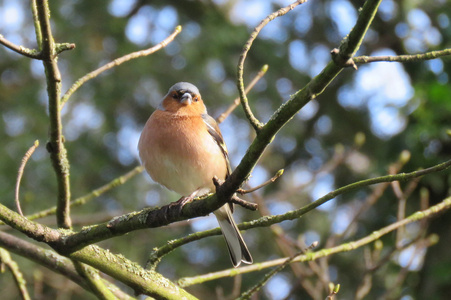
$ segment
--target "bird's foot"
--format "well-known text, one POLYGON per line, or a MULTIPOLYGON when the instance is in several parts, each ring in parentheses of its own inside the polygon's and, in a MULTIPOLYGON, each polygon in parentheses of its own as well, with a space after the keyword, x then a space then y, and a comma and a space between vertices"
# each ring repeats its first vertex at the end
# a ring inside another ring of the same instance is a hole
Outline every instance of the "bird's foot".
POLYGON ((169 204, 169 208, 176 207, 177 207, 179 215, 181 213, 184 206, 192 201, 195 197, 198 191, 196 191, 194 192, 188 196, 181 197, 180 199, 175 202, 171 202, 173 203, 169 204))

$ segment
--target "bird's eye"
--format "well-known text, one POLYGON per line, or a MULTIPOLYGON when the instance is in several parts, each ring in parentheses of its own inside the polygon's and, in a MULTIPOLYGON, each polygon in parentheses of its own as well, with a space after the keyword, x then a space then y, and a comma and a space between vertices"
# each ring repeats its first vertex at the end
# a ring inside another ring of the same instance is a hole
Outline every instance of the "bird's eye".
POLYGON ((172 97, 175 99, 178 99, 179 98, 177 93, 173 93, 172 97))
POLYGON ((194 102, 198 102, 199 100, 197 96, 193 98, 194 102))

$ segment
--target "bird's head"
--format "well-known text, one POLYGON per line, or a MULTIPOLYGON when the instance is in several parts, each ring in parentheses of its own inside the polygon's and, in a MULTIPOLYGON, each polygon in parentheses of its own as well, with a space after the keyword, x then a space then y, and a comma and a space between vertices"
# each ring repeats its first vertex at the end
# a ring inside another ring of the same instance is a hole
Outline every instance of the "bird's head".
POLYGON ((182 115, 198 115, 206 113, 206 108, 202 100, 201 96, 197 87, 190 83, 184 82, 179 82, 171 87, 160 105, 162 110, 175 113, 182 115))

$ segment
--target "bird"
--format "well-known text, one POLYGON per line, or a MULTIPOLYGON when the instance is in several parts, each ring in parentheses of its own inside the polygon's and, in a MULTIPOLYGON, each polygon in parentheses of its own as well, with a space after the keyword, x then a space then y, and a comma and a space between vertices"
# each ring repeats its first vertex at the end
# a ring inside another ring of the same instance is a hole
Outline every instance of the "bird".
MULTIPOLYGON (((231 168, 225 143, 217 123, 208 113, 198 89, 195 85, 187 82, 178 82, 171 87, 157 108, 148 119, 142 131, 138 144, 138 148, 140 160, 147 172, 154 181, 175 192, 182 196, 179 201, 188 200, 207 194, 215 190, 213 176, 224 181, 231 173, 231 168)), ((226 204, 213 212, 216 217, 224 237, 233 266, 237 267, 242 263, 251 264, 253 259, 232 216, 233 206, 230 202, 226 204)))

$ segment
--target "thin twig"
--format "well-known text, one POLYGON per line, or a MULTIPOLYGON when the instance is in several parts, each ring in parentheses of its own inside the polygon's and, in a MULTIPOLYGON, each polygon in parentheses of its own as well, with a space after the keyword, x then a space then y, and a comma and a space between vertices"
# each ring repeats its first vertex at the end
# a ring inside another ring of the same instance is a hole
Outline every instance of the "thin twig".
MULTIPOLYGON (((89 201, 93 199, 118 186, 123 184, 136 175, 142 172, 144 168, 142 166, 138 166, 133 169, 125 174, 94 190, 89 193, 74 200, 70 202, 71 207, 83 205, 89 201)), ((32 220, 45 217, 56 213, 56 206, 50 208, 28 216, 26 217, 30 220, 32 220)))
POLYGON ((18 288, 21 299, 26 300, 27 300, 31 299, 27 290, 26 285, 26 281, 22 273, 19 268, 18 264, 12 259, 8 251, 2 248, 0 248, 0 263, 2 266, 2 273, 3 271, 3 266, 7 266, 11 272, 15 282, 18 288))
POLYGON ((436 59, 445 56, 451 55, 451 48, 435 51, 433 51, 420 54, 407 55, 391 56, 358 56, 353 58, 353 61, 357 64, 362 64, 374 62, 402 62, 400 63, 413 62, 436 59))
POLYGON ((39 20, 37 7, 36 0, 31 0, 31 9, 33 17, 33 21, 34 25, 36 38, 39 51, 42 51, 42 34, 40 25, 39 20))
POLYGON ((20 295, 22 300, 31 300, 31 297, 30 297, 26 287, 26 281, 16 262, 12 259, 8 251, 2 248, 0 248, 0 263, 6 265, 10 270, 13 276, 15 282, 19 290, 20 295))
POLYGON ((42 59, 42 55, 38 50, 26 48, 27 47, 20 46, 13 43, 4 38, 4 36, 0 34, 0 44, 1 44, 10 49, 22 55, 30 58, 35 59, 41 60, 42 59))
POLYGON ((22 160, 21 164, 19 168, 16 182, 15 193, 15 201, 17 210, 19 214, 23 216, 20 203, 19 196, 20 183, 22 178, 24 169, 27 162, 36 149, 39 145, 39 140, 35 140, 33 147, 32 145, 25 154, 22 160))
MULTIPOLYGON (((351 251, 361 247, 377 240, 400 227, 414 222, 433 217, 451 208, 451 197, 448 197, 438 204, 424 211, 417 211, 405 219, 391 224, 378 230, 373 232, 369 235, 356 241, 345 243, 335 247, 319 250, 321 251, 312 252, 296 257, 292 262, 304 262, 313 260, 339 253, 351 251)), ((185 288, 185 287, 209 281, 234 275, 247 273, 266 268, 281 265, 286 261, 286 258, 283 258, 261 263, 255 263, 252 265, 243 267, 236 269, 230 269, 201 276, 181 278, 177 281, 178 285, 185 288)))
POLYGON ((258 209, 258 205, 254 203, 249 202, 240 198, 236 195, 233 195, 231 199, 231 202, 239 205, 243 207, 244 208, 254 211, 255 211, 258 209))
MULTIPOLYGON (((232 112, 233 112, 240 103, 240 97, 237 97, 234 101, 216 120, 218 124, 222 123, 230 114, 232 112)), ((248 94, 249 92, 261 78, 265 75, 267 71, 269 66, 265 64, 256 75, 245 89, 245 93, 248 94)))
POLYGON ((254 115, 249 105, 244 86, 243 76, 244 70, 244 64, 247 54, 251 47, 253 42, 257 37, 260 32, 268 23, 276 18, 284 15, 293 9, 297 6, 307 1, 308 0, 299 0, 287 6, 282 8, 266 17, 257 27, 255 27, 250 37, 245 44, 242 52, 240 56, 239 61, 237 68, 237 87, 239 91, 240 100, 247 118, 257 133, 259 132, 263 125, 254 115))
POLYGON ((108 287, 99 275, 99 271, 90 266, 77 261, 73 260, 73 264, 79 275, 83 277, 86 281, 88 285, 93 293, 98 299, 105 300, 112 300, 116 299, 116 298, 112 291, 108 287))
MULTIPOLYGON (((67 258, 56 253, 52 250, 47 249, 23 240, 9 234, 0 231, 0 246, 11 252, 26 258, 34 262, 51 270, 56 273, 61 275, 79 285, 85 290, 90 291, 90 288, 86 282, 75 270, 72 262, 67 258)), ((107 280, 103 279, 104 282, 115 295, 118 299, 129 300, 135 299, 123 292, 115 285, 111 283, 107 280)))
POLYGON ((284 169, 281 169, 271 178, 263 183, 253 188, 251 188, 247 190, 242 189, 238 189, 237 192, 238 193, 242 195, 254 192, 261 188, 274 182, 280 177, 283 175, 284 171, 284 169))
MULTIPOLYGON (((247 291, 242 294, 238 299, 247 300, 245 299, 250 299, 251 296, 255 293, 263 286, 275 275, 280 272, 288 265, 297 257, 300 255, 304 254, 306 252, 303 250, 299 252, 298 252, 292 256, 286 259, 283 263, 273 270, 266 274, 265 275, 261 281, 260 281, 255 285, 247 291)), ((308 248, 313 248, 316 247, 312 245, 308 248)))
POLYGON ((182 28, 180 25, 175 28, 174 32, 161 42, 158 44, 148 49, 135 52, 126 55, 116 59, 89 73, 82 77, 77 80, 61 98, 61 110, 65 104, 73 93, 85 83, 90 80, 96 77, 103 72, 130 60, 133 59, 149 55, 167 46, 171 42, 172 42, 177 35, 181 32, 182 28))

